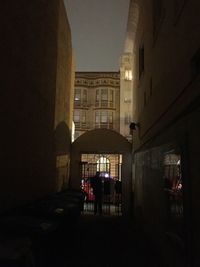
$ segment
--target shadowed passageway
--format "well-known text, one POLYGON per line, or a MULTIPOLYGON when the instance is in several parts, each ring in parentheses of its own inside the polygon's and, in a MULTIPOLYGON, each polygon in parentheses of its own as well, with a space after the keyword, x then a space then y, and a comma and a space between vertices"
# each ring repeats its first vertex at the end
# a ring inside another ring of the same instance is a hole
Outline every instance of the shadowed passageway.
POLYGON ((200 267, 200 261, 200 196, 199 164, 200 160, 200 38, 199 34, 200 16, 200 1, 176 0, 172 1, 156 0, 149 1, 129 0, 118 1, 28 0, 0 1, 1 47, 1 113, 0 150, 1 166, 0 197, 0 267, 99 267, 133 266, 144 267, 200 267), (122 182, 118 191, 109 180, 104 180, 104 188, 105 202, 120 207, 118 214, 127 217, 131 215, 135 216, 131 223, 121 217, 107 216, 104 208, 102 216, 89 215, 90 209, 86 215, 84 201, 90 204, 89 192, 94 193, 89 181, 98 170, 107 178, 122 182), (122 10, 117 4, 124 4, 129 2, 127 23, 125 28, 124 44, 119 56, 115 61, 119 63, 117 68, 108 68, 90 67, 79 68, 78 57, 74 54, 73 39, 77 29, 81 31, 78 35, 83 40, 78 43, 83 50, 86 58, 85 63, 105 61, 110 65, 110 56, 119 43, 112 38, 121 31, 119 27, 115 28, 122 19, 122 10), (83 26, 91 26, 101 40, 95 47, 93 31, 87 30, 91 38, 86 38, 83 26), (81 22, 80 26, 72 27, 67 18, 74 14, 75 19, 81 22), (109 28, 110 32, 111 42, 106 42, 104 35, 109 28), (73 10, 64 5, 67 1, 74 5, 73 10), (106 23, 102 23, 109 9, 110 14, 106 23), (107 52, 101 53, 100 47, 105 47, 107 52), (84 45, 83 41, 88 42, 92 49, 84 45), (93 13, 96 3, 98 14, 93 13), (101 25, 100 30, 96 26, 96 21, 101 25), (116 24, 112 19, 117 15, 116 24))
MULTIPOLYGON (((155 254, 155 249, 144 236, 140 230, 126 221, 121 217, 82 215, 76 226, 76 230, 73 236, 71 246, 70 248, 63 247, 61 251, 57 255, 61 253, 60 258, 57 256, 58 266, 82 267, 83 266, 105 267, 124 266, 136 266, 140 267, 145 266, 162 266, 155 262, 159 259, 155 254)), ((59 246, 55 248, 59 251, 59 246)))

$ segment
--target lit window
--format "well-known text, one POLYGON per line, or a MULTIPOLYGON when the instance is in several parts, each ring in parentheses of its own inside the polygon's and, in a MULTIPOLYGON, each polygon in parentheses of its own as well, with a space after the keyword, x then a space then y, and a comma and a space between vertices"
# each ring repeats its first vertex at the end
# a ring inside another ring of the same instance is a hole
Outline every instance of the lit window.
POLYGON ((130 81, 132 80, 132 71, 130 70, 125 70, 125 77, 124 75, 125 80, 130 81))
POLYGON ((97 162, 97 171, 104 172, 109 172, 109 159, 105 158, 107 157, 102 156, 97 162))
POLYGON ((80 101, 81 99, 81 89, 75 89, 75 101, 80 101))

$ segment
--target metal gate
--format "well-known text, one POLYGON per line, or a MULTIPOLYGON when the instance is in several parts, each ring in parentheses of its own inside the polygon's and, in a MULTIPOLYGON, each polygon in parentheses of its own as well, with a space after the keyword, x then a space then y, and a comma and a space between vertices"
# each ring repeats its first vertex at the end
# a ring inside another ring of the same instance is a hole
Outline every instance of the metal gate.
MULTIPOLYGON (((95 199, 93 184, 92 182, 98 170, 99 173, 99 179, 101 179, 102 187, 102 215, 116 215, 121 216, 121 211, 122 193, 121 182, 119 179, 119 175, 115 177, 111 177, 110 172, 111 166, 108 164, 101 166, 101 163, 91 163, 82 161, 81 164, 81 171, 80 169, 82 179, 81 180, 81 187, 85 192, 86 196, 84 206, 84 213, 88 213, 93 214, 95 213, 94 205, 95 199)), ((121 164, 117 163, 115 167, 117 174, 119 174, 121 168, 121 164)))

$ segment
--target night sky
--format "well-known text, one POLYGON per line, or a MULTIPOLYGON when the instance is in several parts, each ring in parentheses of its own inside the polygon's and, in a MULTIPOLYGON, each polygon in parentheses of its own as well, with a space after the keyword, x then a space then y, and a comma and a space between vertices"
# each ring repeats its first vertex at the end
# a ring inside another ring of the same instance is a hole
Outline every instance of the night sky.
POLYGON ((128 13, 129 4, 129 0, 64 0, 66 6, 68 17, 70 23, 72 35, 72 41, 75 57, 76 71, 118 71, 119 67, 120 57, 123 51, 128 13))

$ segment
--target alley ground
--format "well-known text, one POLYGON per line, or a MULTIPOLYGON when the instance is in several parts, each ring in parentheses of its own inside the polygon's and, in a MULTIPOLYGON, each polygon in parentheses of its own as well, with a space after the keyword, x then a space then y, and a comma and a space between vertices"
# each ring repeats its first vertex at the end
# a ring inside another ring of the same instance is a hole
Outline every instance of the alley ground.
POLYGON ((57 238, 53 245, 48 244, 46 247, 46 252, 42 254, 42 261, 41 266, 80 267, 86 266, 90 267, 113 267, 120 266, 127 267, 131 266, 140 267, 152 266, 154 267, 163 266, 158 263, 158 258, 155 247, 151 243, 142 233, 142 231, 136 226, 125 221, 122 217, 112 216, 105 216, 81 215, 80 219, 72 227, 72 229, 63 234, 60 239, 57 238), (48 260, 44 260, 46 256, 48 260))

